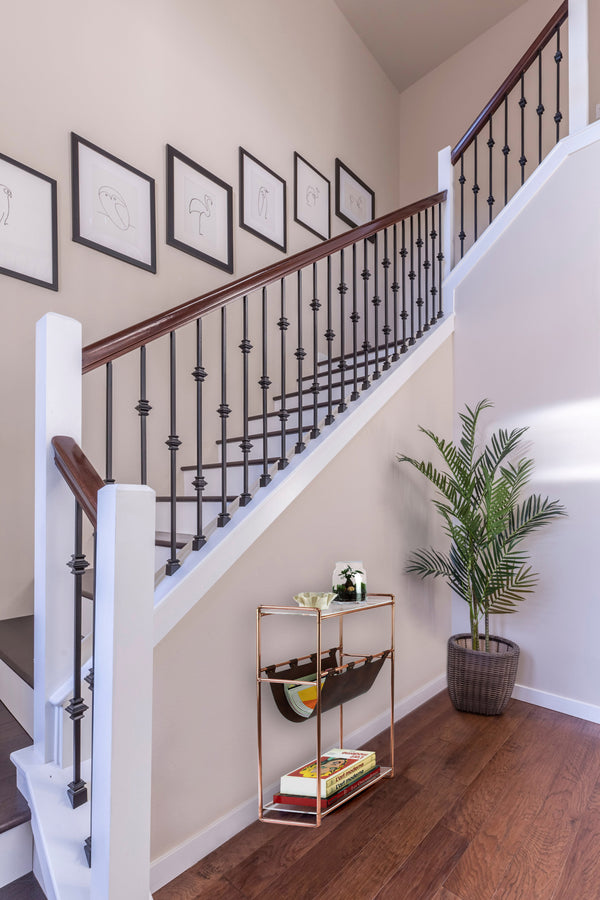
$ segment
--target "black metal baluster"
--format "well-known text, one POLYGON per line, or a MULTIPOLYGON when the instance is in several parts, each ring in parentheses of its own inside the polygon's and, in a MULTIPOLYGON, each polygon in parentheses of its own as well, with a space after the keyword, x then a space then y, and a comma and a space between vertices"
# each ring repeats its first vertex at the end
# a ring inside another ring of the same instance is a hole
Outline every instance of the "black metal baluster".
POLYGON ((332 346, 335 334, 332 328, 332 286, 331 257, 327 256, 327 328, 325 333, 325 337, 327 341, 327 353, 328 357, 327 370, 327 413, 324 424, 329 425, 333 423, 335 419, 333 412, 333 394, 332 383, 333 373, 332 346))
POLYGON ((487 143, 489 151, 489 194, 487 200, 489 211, 489 215, 488 224, 491 224, 493 216, 493 206, 495 202, 495 199, 493 195, 493 149, 495 145, 492 128, 492 117, 490 114, 489 121, 489 135, 487 143))
MULTIPOLYGON (((94 744, 94 666, 96 655, 96 605, 94 601, 92 612, 92 665, 84 679, 88 685, 91 697, 91 742, 92 752, 91 756, 90 787, 89 799, 90 801, 90 833, 84 842, 84 850, 88 867, 91 867, 92 861, 92 820, 93 800, 94 766, 93 748, 94 744)), ((93 537, 93 580, 92 597, 96 598, 97 562, 97 534, 94 530, 93 537)))
POLYGON ((560 141, 560 124, 563 118, 560 109, 560 64, 563 58, 562 52, 560 48, 560 26, 558 26, 556 30, 557 42, 557 49, 555 53, 554 58, 556 65, 556 112, 554 116, 554 120, 556 125, 556 142, 560 141))
POLYGON ((389 324, 389 269, 391 262, 388 253, 388 231, 386 227, 384 231, 384 257, 382 263, 384 270, 384 325, 382 330, 384 335, 384 355, 383 370, 388 370, 391 364, 389 357, 389 336, 391 332, 391 328, 389 324))
POLYGON ((430 324, 434 325, 437 320, 436 299, 437 292, 436 281, 436 254, 435 249, 437 234, 435 226, 435 207, 431 207, 431 230, 429 235, 431 239, 431 258, 432 262, 431 269, 432 276, 431 295, 431 315, 430 324))
POLYGON ((474 243, 478 237, 478 195, 479 191, 478 178, 478 158, 477 137, 476 135, 473 142, 474 152, 474 182, 472 190, 474 197, 474 243))
POLYGON ((541 50, 538 53, 538 106, 536 110, 538 117, 538 149, 539 163, 542 163, 543 144, 542 137, 542 128, 543 124, 542 119, 545 109, 542 100, 542 55, 541 50))
POLYGON ((259 482, 261 487, 267 486, 271 481, 271 477, 268 471, 268 391, 271 384, 271 380, 268 376, 267 327, 267 286, 262 288, 262 374, 258 382, 262 392, 262 424, 263 434, 262 438, 263 450, 263 471, 261 474, 259 482))
POLYGON ((206 544, 206 538, 203 533, 203 525, 202 494, 208 483, 203 475, 203 384, 207 374, 203 366, 202 321, 199 317, 196 322, 196 366, 192 372, 192 376, 196 384, 196 473, 192 485, 196 493, 196 533, 193 539, 192 546, 193 550, 198 550, 206 544))
POLYGON ((281 353, 280 363, 281 377, 281 394, 280 409, 278 415, 280 422, 281 441, 280 448, 280 456, 278 462, 278 469, 282 470, 288 466, 286 439, 287 421, 290 415, 287 409, 286 384, 286 366, 287 362, 286 345, 286 335, 289 325, 289 321, 286 317, 285 313, 286 309, 285 304, 285 278, 282 277, 280 287, 280 318, 277 323, 280 330, 281 340, 280 339, 281 353))
POLYGON ((73 633, 74 647, 73 670, 73 691, 74 695, 66 709, 73 723, 73 780, 68 786, 67 794, 73 810, 87 802, 87 789, 86 784, 81 777, 81 720, 88 707, 81 696, 81 652, 82 630, 82 576, 89 564, 82 550, 82 508, 76 501, 75 506, 75 543, 74 552, 68 564, 75 579, 74 586, 74 629, 73 633))
POLYGON ((353 389, 349 400, 354 401, 358 399, 360 395, 358 389, 358 334, 357 327, 360 320, 360 316, 357 310, 357 257, 356 244, 352 244, 352 280, 353 306, 351 315, 353 342, 353 389))
POLYGON ((364 241, 364 266, 361 275, 363 282, 364 304, 364 337, 362 347, 364 351, 364 376, 362 384, 362 389, 366 389, 370 387, 369 370, 369 353, 370 349, 369 334, 369 303, 368 296, 369 290, 368 283, 371 274, 368 267, 368 243, 366 238, 364 241))
POLYGON ((408 341, 409 347, 415 344, 414 324, 415 320, 415 309, 414 286, 414 282, 416 275, 414 268, 414 216, 411 216, 410 221, 410 268, 408 276, 410 283, 410 336, 408 341))
POLYGON ((527 101, 524 95, 524 72, 521 75, 521 96, 519 100, 519 106, 521 110, 521 116, 520 120, 521 124, 521 156, 519 160, 519 164, 521 167, 521 185, 523 185, 525 178, 525 166, 527 162, 527 158, 525 156, 525 108, 527 101))
POLYGON ((227 349, 227 329, 226 308, 224 305, 221 309, 221 403, 216 410, 221 420, 221 511, 217 517, 217 527, 224 527, 230 520, 230 515, 227 510, 227 419, 231 412, 230 408, 227 403, 227 386, 226 371, 227 349))
POLYGON ((379 233, 374 234, 374 294, 372 299, 372 303, 374 308, 374 370, 372 376, 373 381, 378 380, 381 376, 379 365, 379 355, 380 351, 379 340, 379 308, 381 301, 379 294, 379 233))
POLYGON ((417 249, 417 302, 416 300, 418 327, 416 337, 419 338, 423 336, 422 321, 422 309, 423 305, 422 290, 422 281, 421 277, 422 269, 422 252, 423 242, 421 234, 421 213, 419 212, 417 216, 417 239, 416 243, 417 249))
POLYGON ((408 252, 406 247, 405 220, 402 220, 402 246, 400 252, 400 256, 402 261, 401 265, 402 303, 402 309, 400 315, 402 327, 401 353, 405 353, 408 348, 406 334, 406 321, 408 317, 407 307, 406 284, 406 259, 408 252))
POLYGON ((295 354, 298 364, 298 416, 297 414, 298 438, 295 447, 295 452, 300 453, 306 448, 303 438, 303 361, 306 356, 306 352, 302 345, 302 269, 297 272, 297 305, 298 327, 298 346, 295 354))
POLYGON ((239 499, 240 506, 245 507, 252 499, 249 489, 249 454, 253 447, 252 443, 249 438, 249 400, 248 396, 249 386, 249 355, 253 347, 248 337, 248 296, 244 295, 242 302, 243 336, 239 347, 243 355, 243 437, 239 446, 241 450, 243 459, 243 489, 239 499))
POLYGON ((312 386, 313 398, 313 423, 309 438, 313 439, 319 436, 320 430, 318 427, 318 405, 319 383, 318 350, 318 312, 321 307, 318 297, 317 264, 316 261, 313 265, 313 297, 311 301, 310 307, 313 312, 313 382, 312 386))
MULTIPOLYGON (((460 189, 460 228, 459 237, 461 248, 461 260, 464 254, 464 243, 466 235, 464 228, 464 187, 466 180, 464 173, 464 154, 461 154, 460 160, 461 162, 461 166, 459 179, 460 189)), ((411 219, 411 229, 412 227, 412 217, 411 219)))
POLYGON ((502 149, 502 152, 504 156, 504 205, 506 205, 508 201, 508 156, 510 152, 510 148, 508 144, 508 95, 506 95, 504 101, 504 145, 502 149))
POLYGON ((147 418, 152 408, 146 397, 146 346, 140 347, 140 398, 138 403, 135 408, 138 413, 140 420, 140 478, 141 484, 146 485, 147 481, 147 418))
POLYGON ((438 277, 439 290, 438 294, 439 300, 438 318, 443 317, 442 296, 443 272, 443 266, 444 256, 442 246, 442 236, 443 232, 442 223, 442 212, 441 201, 438 205, 438 221, 439 243, 439 251, 437 257, 438 263, 439 279, 438 277))
POLYGON ((105 483, 114 483, 113 472, 113 370, 112 361, 109 361, 106 366, 106 412, 105 435, 105 468, 106 472, 105 483))
POLYGON ((340 359, 338 364, 338 368, 340 372, 340 381, 341 385, 340 392, 340 400, 338 404, 338 412, 343 412, 347 409, 345 375, 347 364, 345 353, 345 295, 347 291, 347 286, 344 280, 345 273, 344 262, 344 249, 340 250, 340 281, 338 285, 338 291, 340 295, 340 359))
POLYGON ((174 330, 170 334, 170 433, 166 444, 170 452, 170 551, 171 555, 166 564, 166 574, 171 575, 179 568, 180 562, 177 556, 177 498, 176 494, 177 476, 177 453, 181 443, 176 432, 176 336, 174 330))
POLYGON ((425 258, 423 262, 423 268, 425 275, 424 300, 424 312, 423 331, 430 330, 429 313, 429 271, 431 264, 429 259, 428 226, 428 210, 424 210, 424 239, 423 243, 425 250, 425 258))
POLYGON ((399 360, 399 341, 398 322, 399 318, 398 305, 398 294, 399 290, 398 275, 398 258, 397 235, 397 225, 393 225, 393 279, 391 287, 393 295, 393 334, 394 352, 391 358, 392 362, 399 360))

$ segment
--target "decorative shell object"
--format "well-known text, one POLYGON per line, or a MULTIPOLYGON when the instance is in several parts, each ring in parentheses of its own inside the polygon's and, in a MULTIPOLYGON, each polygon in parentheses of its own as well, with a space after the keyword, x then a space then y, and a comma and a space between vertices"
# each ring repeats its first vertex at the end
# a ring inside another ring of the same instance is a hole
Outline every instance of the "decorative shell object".
POLYGON ((328 608, 331 602, 337 595, 333 592, 303 592, 294 596, 294 600, 299 606, 323 609, 328 608))

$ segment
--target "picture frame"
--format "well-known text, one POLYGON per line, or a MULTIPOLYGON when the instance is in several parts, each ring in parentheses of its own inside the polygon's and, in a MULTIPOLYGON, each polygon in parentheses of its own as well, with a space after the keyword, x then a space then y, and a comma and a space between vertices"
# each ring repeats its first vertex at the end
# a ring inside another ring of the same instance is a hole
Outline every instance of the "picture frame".
POLYGON ((370 188, 337 157, 335 163, 336 215, 353 228, 375 219, 375 192, 370 188))
POLYGON ((240 227, 286 253, 287 247, 286 196, 286 181, 240 146, 239 151, 240 197, 240 227))
POLYGON ((167 144, 167 244, 232 274, 234 269, 233 262, 233 188, 212 173, 171 146, 167 144))
POLYGON ((72 215, 72 240, 152 273, 156 273, 156 239, 155 184, 154 179, 75 133, 71 133, 72 215))
POLYGON ((0 273, 54 291, 58 291, 57 181, 12 158, 0 153, 0 273))
POLYGON ((294 157, 294 220, 321 239, 326 240, 331 236, 330 219, 330 181, 296 151, 294 157))

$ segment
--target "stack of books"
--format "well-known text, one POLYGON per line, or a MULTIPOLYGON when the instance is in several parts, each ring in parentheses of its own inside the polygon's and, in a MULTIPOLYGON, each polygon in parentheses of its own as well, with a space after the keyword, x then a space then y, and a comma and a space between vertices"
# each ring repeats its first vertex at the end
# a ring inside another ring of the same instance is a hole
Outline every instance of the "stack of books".
MULTIPOLYGON (((324 811, 356 792, 379 773, 380 767, 376 765, 375 751, 346 750, 335 747, 323 754, 321 758, 321 810, 324 811)), ((316 759, 281 777, 279 793, 274 794, 273 802, 316 812, 317 804, 317 761, 316 759)))

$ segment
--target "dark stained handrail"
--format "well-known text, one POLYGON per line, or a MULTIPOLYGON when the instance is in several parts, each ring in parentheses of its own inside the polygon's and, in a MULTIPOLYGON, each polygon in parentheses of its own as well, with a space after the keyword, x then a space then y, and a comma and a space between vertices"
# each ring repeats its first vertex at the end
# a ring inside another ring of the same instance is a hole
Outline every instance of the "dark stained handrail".
POLYGON ((452 150, 451 155, 451 162, 453 166, 480 132, 488 121, 490 116, 499 108, 505 97, 517 84, 522 74, 531 64, 535 59, 539 51, 543 49, 552 37, 557 27, 563 23, 568 15, 568 0, 564 1, 521 58, 467 131, 452 150))
POLYGON ((215 290, 209 292, 89 345, 82 350, 82 371, 86 373, 175 330, 182 326, 226 305, 229 301, 237 299, 310 265, 348 246, 370 237, 379 231, 445 200, 448 192, 442 191, 390 213, 298 253, 215 290))
POLYGON ((51 439, 55 454, 55 463, 73 494, 94 528, 96 528, 97 520, 97 493, 104 485, 104 481, 74 439, 67 436, 56 436, 51 439))

